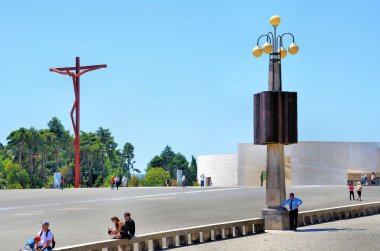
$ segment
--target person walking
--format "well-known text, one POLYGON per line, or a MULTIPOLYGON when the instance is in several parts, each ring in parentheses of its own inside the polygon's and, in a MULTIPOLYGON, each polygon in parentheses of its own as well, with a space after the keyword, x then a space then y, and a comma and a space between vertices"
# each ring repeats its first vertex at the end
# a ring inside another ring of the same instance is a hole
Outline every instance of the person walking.
POLYGON ((368 185, 368 180, 367 173, 364 173, 364 178, 365 182, 364 185, 368 185))
POLYGON ((362 187, 361 182, 358 182, 356 187, 355 188, 357 192, 358 197, 357 200, 360 201, 358 200, 362 201, 361 196, 362 191, 362 187))
POLYGON ((265 172, 262 171, 260 176, 261 186, 262 188, 263 184, 263 173, 265 172))
POLYGON ((289 222, 290 230, 296 230, 298 225, 298 209, 301 204, 302 206, 303 201, 301 199, 294 197, 294 193, 290 193, 289 195, 289 199, 288 199, 279 206, 283 208, 288 205, 289 207, 289 222))
POLYGON ((185 175, 183 175, 182 180, 182 187, 185 188, 186 186, 186 179, 185 175))
POLYGON ((116 176, 115 180, 117 191, 120 185, 120 180, 119 176, 116 176))
POLYGON ((113 190, 115 185, 115 178, 113 177, 111 177, 111 182, 110 180, 111 186, 111 190, 113 190))
POLYGON ((204 186, 205 177, 204 174, 201 174, 200 177, 200 183, 201 187, 205 187, 204 186))
POLYGON ((364 172, 361 176, 361 184, 364 185, 365 179, 364 172))
MULTIPOLYGON (((348 186, 350 200, 352 200, 351 198, 352 196, 353 200, 355 200, 354 191, 354 187, 352 181, 349 185, 349 188, 348 186)), ((361 181, 357 182, 360 183, 360 182, 361 181)))

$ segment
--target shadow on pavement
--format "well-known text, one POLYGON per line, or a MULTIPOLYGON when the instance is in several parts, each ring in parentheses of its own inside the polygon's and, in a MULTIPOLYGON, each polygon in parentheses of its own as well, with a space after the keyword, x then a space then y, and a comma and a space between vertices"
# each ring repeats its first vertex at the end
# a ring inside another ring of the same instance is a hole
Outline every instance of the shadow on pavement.
POLYGON ((345 231, 363 231, 367 229, 360 229, 344 228, 319 228, 317 229, 297 229, 296 232, 328 232, 345 231))

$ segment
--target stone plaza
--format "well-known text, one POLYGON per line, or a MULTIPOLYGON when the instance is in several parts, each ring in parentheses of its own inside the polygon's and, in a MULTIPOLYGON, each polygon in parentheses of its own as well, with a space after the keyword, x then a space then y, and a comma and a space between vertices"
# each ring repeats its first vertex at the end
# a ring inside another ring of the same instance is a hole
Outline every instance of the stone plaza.
MULTIPOLYGON (((8 190, 0 191, 0 220, 2 224, 0 231, 0 243, 7 243, 10 251, 20 249, 29 237, 33 237, 40 228, 41 221, 46 220, 51 221, 51 228, 56 237, 57 247, 103 240, 108 239, 107 227, 113 227, 110 218, 115 215, 121 217, 124 211, 130 211, 137 226, 137 235, 160 231, 252 218, 261 218, 261 211, 265 206, 265 188, 257 187, 238 187, 178 188, 123 188, 119 190, 101 189, 67 189, 62 191, 49 189, 41 190, 8 190)), ((304 201, 300 211, 372 202, 379 201, 380 187, 364 187, 362 202, 350 201, 348 197, 348 190, 346 186, 292 186, 287 188, 287 192, 293 192, 304 201)))

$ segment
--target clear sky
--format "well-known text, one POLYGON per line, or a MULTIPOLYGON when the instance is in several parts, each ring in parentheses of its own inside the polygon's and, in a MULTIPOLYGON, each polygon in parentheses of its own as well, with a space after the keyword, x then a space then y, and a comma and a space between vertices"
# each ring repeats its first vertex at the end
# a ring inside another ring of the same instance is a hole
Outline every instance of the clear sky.
POLYGON ((160 153, 167 144, 188 157, 206 154, 237 152, 237 142, 253 142, 253 94, 267 89, 268 57, 253 58, 251 52, 258 36, 271 30, 268 19, 275 14, 280 15, 282 19, 279 32, 293 32, 300 47, 300 54, 283 59, 283 90, 297 91, 299 96, 299 141, 380 141, 379 95, 380 39, 378 20, 379 1, 238 1, 173 0, 129 1, 13 1, 2 1, 0 10, 1 50, 0 142, 6 143, 7 134, 20 127, 46 128, 50 117, 57 116, 68 130, 72 130, 69 114, 74 98, 72 83, 69 77, 48 72, 49 67, 73 66, 76 56, 80 56, 82 64, 108 64, 108 68, 86 74, 81 79, 81 130, 94 131, 100 126, 110 129, 119 145, 129 142, 134 143, 137 168, 144 169, 151 157, 160 153))

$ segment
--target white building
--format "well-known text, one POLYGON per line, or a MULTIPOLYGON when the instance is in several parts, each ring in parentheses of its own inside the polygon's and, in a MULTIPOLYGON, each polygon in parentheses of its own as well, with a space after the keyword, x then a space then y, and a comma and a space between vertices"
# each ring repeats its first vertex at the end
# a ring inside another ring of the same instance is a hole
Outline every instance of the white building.
MULTIPOLYGON (((295 185, 346 185, 348 179, 359 179, 361 173, 380 173, 380 143, 364 142, 300 142, 297 144, 285 146, 285 170, 287 183, 295 185)), ((226 154, 198 156, 197 161, 198 170, 198 175, 203 174, 207 177, 211 177, 213 186, 255 186, 260 185, 260 178, 261 172, 266 170, 266 146, 246 143, 240 143, 237 148, 237 154, 226 154)))

